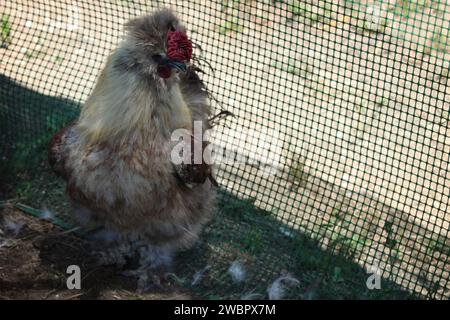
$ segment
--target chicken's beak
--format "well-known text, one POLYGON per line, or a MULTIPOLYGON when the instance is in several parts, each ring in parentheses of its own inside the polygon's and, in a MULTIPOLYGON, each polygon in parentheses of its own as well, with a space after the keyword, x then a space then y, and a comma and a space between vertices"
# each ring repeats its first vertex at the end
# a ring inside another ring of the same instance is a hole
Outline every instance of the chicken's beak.
POLYGON ((174 69, 175 69, 182 72, 186 72, 187 68, 185 63, 177 61, 171 60, 169 59, 167 63, 167 65, 174 69))
POLYGON ((183 72, 186 72, 187 70, 186 64, 183 62, 171 59, 166 56, 163 56, 159 62, 159 65, 164 65, 168 66, 173 69, 183 72))

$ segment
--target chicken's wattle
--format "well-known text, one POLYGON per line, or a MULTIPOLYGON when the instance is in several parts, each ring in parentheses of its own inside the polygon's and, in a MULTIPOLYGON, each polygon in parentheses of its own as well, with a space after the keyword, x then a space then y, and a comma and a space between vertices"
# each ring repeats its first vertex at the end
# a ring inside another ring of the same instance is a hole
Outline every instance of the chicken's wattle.
POLYGON ((172 70, 170 66, 166 65, 161 65, 160 67, 159 65, 157 71, 159 76, 164 79, 166 79, 170 77, 172 72, 172 70))

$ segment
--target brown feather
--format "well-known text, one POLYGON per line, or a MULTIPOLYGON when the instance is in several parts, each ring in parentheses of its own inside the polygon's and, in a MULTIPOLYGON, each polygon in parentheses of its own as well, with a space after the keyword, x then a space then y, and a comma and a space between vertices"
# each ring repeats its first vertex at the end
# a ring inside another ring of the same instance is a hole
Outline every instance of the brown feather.
POLYGON ((48 160, 51 167, 57 176, 59 176, 67 180, 69 177, 69 173, 66 167, 67 151, 65 148, 67 136, 70 130, 73 128, 74 124, 72 123, 62 129, 53 136, 48 145, 48 160))

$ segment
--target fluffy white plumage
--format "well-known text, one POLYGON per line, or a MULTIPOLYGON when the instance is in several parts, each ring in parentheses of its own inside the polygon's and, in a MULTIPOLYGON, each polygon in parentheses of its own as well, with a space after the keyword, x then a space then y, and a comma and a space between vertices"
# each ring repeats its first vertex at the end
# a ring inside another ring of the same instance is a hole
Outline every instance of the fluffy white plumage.
POLYGON ((284 298, 285 297, 285 293, 286 287, 292 287, 297 285, 301 282, 295 278, 290 275, 283 275, 276 279, 272 283, 269 287, 267 291, 269 300, 280 300, 284 298))

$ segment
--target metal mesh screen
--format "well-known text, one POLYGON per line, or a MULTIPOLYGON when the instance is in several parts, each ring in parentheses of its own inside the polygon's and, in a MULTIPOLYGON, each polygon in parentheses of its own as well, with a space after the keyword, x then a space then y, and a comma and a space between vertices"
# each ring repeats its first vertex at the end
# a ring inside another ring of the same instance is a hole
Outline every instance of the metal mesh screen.
POLYGON ((214 139, 217 146, 232 152, 241 160, 220 162, 217 174, 222 191, 218 211, 197 249, 183 255, 185 269, 179 273, 179 280, 205 297, 238 298, 257 292, 263 294, 273 279, 282 274, 291 273, 300 283, 289 291, 290 298, 405 298, 416 294, 422 297, 442 299, 449 297, 450 211, 449 154, 450 150, 448 85, 450 49, 449 31, 450 3, 446 0, 420 0, 350 1, 244 0, 138 1, 0 0, 0 132, 2 195, 39 209, 46 207, 58 213, 60 219, 70 223, 62 184, 50 171, 45 159, 47 140, 62 126, 75 118, 94 85, 97 75, 107 56, 120 40, 123 22, 162 5, 172 7, 184 22, 192 39, 202 46, 202 54, 214 69, 201 76, 217 100, 216 107, 230 110, 237 116, 215 130, 214 139), (226 268, 237 259, 248 268, 248 278, 242 286, 231 283, 226 268), (375 267, 383 276, 382 290, 369 290, 366 285, 367 273, 375 267), (211 266, 209 280, 195 287, 188 279, 207 264, 211 266))

